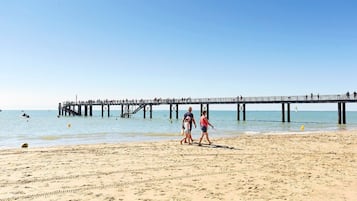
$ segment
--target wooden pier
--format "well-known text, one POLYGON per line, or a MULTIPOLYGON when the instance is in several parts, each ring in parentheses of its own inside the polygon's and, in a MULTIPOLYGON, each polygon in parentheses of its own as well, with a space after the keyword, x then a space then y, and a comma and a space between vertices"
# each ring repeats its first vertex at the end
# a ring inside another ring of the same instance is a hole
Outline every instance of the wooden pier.
POLYGON ((237 120, 240 121, 242 112, 242 120, 246 121, 246 105, 251 104, 281 104, 282 118, 282 122, 290 122, 291 104, 310 104, 337 103, 337 115, 339 124, 346 124, 346 103, 352 103, 357 102, 357 95, 355 91, 353 94, 345 93, 347 94, 327 95, 315 95, 313 94, 301 96, 275 96, 253 97, 245 97, 241 96, 226 98, 179 98, 165 99, 157 98, 153 99, 129 100, 128 99, 122 100, 100 100, 92 101, 94 100, 82 101, 67 101, 59 104, 58 109, 58 116, 65 116, 69 115, 76 116, 93 116, 93 107, 101 107, 101 117, 107 116, 110 117, 110 110, 111 106, 120 106, 121 110, 120 117, 127 118, 143 109, 143 117, 146 118, 146 114, 148 111, 151 119, 152 117, 153 106, 164 105, 169 105, 169 116, 171 120, 173 117, 172 113, 175 112, 175 118, 179 119, 179 105, 200 105, 200 111, 206 110, 208 119, 209 117, 209 104, 235 104, 237 107, 237 120))

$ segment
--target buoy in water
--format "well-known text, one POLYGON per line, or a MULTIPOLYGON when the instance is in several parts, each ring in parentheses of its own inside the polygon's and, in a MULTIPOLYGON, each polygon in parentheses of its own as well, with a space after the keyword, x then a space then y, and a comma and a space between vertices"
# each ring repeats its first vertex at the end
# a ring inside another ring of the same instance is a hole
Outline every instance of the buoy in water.
POLYGON ((301 131, 304 131, 304 126, 303 124, 300 128, 301 131))
POLYGON ((21 145, 21 148, 28 148, 28 143, 25 143, 21 145))
POLYGON ((67 127, 70 128, 71 126, 70 122, 68 125, 67 123, 67 127))

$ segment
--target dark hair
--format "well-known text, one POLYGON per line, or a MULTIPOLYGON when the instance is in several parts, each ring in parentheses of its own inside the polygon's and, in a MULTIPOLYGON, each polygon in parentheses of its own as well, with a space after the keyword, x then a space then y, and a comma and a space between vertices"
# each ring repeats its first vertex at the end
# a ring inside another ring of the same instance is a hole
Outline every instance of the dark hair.
POLYGON ((202 111, 202 114, 206 114, 206 111, 202 111))

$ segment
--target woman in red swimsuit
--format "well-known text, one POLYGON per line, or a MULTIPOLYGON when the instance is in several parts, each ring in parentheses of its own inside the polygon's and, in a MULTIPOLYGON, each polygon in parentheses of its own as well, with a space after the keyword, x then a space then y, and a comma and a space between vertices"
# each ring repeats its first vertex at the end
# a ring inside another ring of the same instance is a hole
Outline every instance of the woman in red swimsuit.
POLYGON ((208 126, 211 126, 213 129, 214 127, 208 120, 206 116, 206 111, 204 111, 203 110, 202 115, 200 118, 201 133, 202 133, 201 137, 199 141, 199 146, 201 146, 201 142, 204 136, 206 136, 206 138, 209 143, 209 145, 211 145, 211 141, 209 139, 207 129, 208 131, 208 126))

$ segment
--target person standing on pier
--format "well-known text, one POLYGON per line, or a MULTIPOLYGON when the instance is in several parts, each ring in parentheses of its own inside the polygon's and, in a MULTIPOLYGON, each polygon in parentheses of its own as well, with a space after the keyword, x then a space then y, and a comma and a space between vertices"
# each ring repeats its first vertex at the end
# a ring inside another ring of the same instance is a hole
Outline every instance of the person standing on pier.
MULTIPOLYGON (((189 111, 184 114, 184 117, 182 121, 182 126, 184 129, 184 122, 187 117, 190 117, 190 122, 189 120, 190 128, 190 133, 192 130, 192 122, 194 125, 196 129, 196 124, 193 113, 192 112, 192 107, 189 107, 188 110, 189 111)), ((191 134, 191 141, 193 141, 192 136, 191 134)), ((186 139, 185 142, 186 144, 186 139)))
POLYGON ((201 132, 202 132, 199 142, 199 146, 201 146, 201 142, 204 136, 206 136, 206 138, 210 146, 212 144, 210 140, 209 141, 208 132, 208 126, 211 126, 213 129, 214 127, 208 120, 206 116, 206 111, 203 111, 200 120, 201 132))

